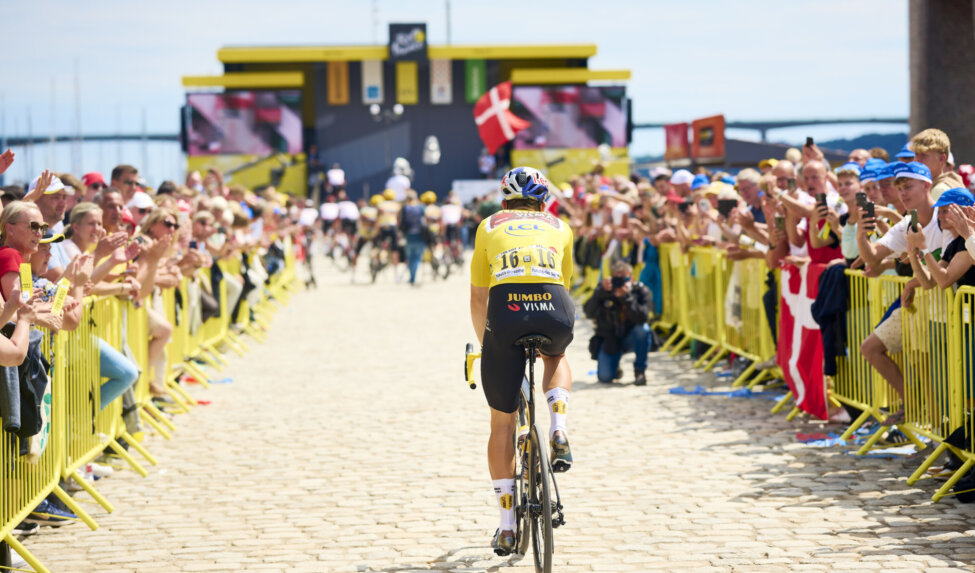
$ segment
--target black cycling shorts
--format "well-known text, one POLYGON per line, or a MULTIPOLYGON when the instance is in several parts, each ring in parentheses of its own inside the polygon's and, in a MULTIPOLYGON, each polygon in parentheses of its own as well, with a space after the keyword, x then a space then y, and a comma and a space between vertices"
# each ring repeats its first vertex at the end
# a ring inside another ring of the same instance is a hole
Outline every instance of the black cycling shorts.
POLYGON ((355 235, 357 231, 357 221, 352 219, 341 219, 341 228, 344 233, 350 237, 355 235))
MULTIPOLYGON (((575 305, 564 286, 553 284, 512 284, 495 286, 490 290, 488 304, 486 329, 484 335, 481 363, 481 384, 490 407, 503 412, 513 413, 518 409, 520 387, 526 372, 524 348, 513 344, 517 339, 530 334, 539 334, 548 337, 553 342, 539 349, 543 355, 556 356, 563 354, 573 338, 573 329, 575 317, 575 305)), ((540 383, 540 373, 535 380, 540 383)))
POLYGON ((445 230, 445 238, 448 243, 461 240, 460 225, 446 225, 445 230))
POLYGON ((398 235, 397 228, 393 226, 380 227, 379 234, 379 243, 381 244, 387 242, 389 248, 395 250, 398 246, 398 235))

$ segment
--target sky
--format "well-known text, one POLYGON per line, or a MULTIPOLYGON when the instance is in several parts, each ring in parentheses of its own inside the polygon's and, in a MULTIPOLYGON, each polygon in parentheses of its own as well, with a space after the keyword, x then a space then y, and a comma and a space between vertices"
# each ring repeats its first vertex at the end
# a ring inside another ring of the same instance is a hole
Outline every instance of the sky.
MULTIPOLYGON (((674 122, 723 113, 728 121, 741 120, 864 117, 906 117, 909 111, 908 0, 679 1, 619 0, 449 0, 452 44, 597 44, 599 53, 588 62, 591 69, 631 69, 628 93, 633 101, 635 122, 674 122)), ((234 45, 320 45, 385 43, 389 22, 426 22, 430 44, 447 44, 446 0, 284 0, 273 3, 261 0, 173 0, 151 3, 110 0, 0 0, 0 44, 8 48, 0 63, 0 133, 16 135, 38 135, 75 133, 75 68, 79 71, 80 122, 83 133, 142 133, 144 119, 147 132, 178 133, 180 108, 185 98, 181 76, 222 74, 216 53, 220 47, 234 45)), ((80 158, 72 158, 69 145, 36 147, 30 155, 22 152, 8 174, 8 182, 52 165, 56 170, 106 171, 119 162, 135 163, 153 180, 178 177, 182 160, 176 144, 85 144, 80 158)), ((770 139, 801 143, 807 134, 821 140, 870 132, 906 131, 905 125, 890 126, 801 128, 772 132, 770 139)), ((661 154, 664 144, 661 130, 638 130, 630 154, 661 154)), ((755 133, 729 131, 728 136, 755 139, 755 133)))

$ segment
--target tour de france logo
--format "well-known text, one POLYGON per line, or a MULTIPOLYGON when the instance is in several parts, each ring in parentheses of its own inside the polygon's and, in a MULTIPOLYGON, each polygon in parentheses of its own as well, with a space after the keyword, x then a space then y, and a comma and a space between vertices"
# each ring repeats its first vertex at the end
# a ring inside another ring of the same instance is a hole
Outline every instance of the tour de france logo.
POLYGON ((422 50, 425 44, 425 32, 420 28, 415 28, 405 32, 397 33, 390 47, 395 57, 402 57, 413 53, 422 50))
POLYGON ((504 494, 500 499, 500 504, 503 510, 508 510, 512 509, 513 505, 513 496, 510 494, 504 494))

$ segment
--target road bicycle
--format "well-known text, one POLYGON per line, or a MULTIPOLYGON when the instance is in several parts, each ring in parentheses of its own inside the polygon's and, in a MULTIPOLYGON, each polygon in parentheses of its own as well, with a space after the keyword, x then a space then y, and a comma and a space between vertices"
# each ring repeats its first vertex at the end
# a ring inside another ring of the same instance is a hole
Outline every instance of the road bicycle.
MULTIPOLYGON (((523 557, 531 543, 536 573, 551 573, 554 548, 553 529, 565 524, 562 504, 545 442, 541 439, 535 421, 534 378, 534 367, 539 347, 552 342, 545 335, 529 334, 515 341, 515 345, 524 347, 527 370, 527 375, 523 380, 520 395, 518 414, 518 426, 513 437, 516 460, 515 476, 516 524, 515 554, 523 557)), ((474 361, 480 358, 481 353, 475 353, 473 345, 468 343, 466 348, 465 377, 472 390, 476 388, 474 373, 474 361)))

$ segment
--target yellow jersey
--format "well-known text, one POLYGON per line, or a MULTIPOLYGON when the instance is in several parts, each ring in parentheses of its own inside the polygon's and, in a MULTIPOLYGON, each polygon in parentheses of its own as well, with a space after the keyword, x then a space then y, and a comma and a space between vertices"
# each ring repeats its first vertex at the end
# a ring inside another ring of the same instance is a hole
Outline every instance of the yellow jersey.
POLYGON ((570 289, 573 265, 573 233, 566 223, 549 213, 517 210, 503 210, 483 220, 477 228, 473 256, 471 263, 471 285, 482 287, 492 287, 502 284, 531 283, 561 284, 570 289))

